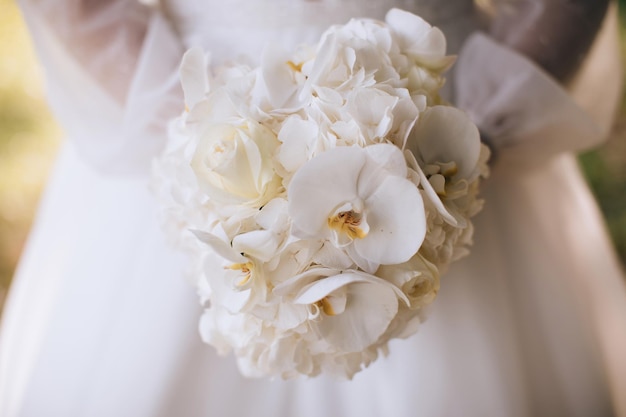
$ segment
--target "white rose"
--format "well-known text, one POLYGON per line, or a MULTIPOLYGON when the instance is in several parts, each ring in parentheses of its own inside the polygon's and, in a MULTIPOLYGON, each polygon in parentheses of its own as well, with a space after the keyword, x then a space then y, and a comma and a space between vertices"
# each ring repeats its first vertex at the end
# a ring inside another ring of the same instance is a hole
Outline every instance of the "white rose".
POLYGON ((274 168, 273 155, 279 143, 273 132, 255 121, 247 120, 239 124, 225 124, 211 125, 200 135, 197 148, 192 159, 191 165, 198 180, 199 186, 215 201, 222 204, 237 204, 255 207, 260 207, 278 194, 281 187, 281 180, 274 168))

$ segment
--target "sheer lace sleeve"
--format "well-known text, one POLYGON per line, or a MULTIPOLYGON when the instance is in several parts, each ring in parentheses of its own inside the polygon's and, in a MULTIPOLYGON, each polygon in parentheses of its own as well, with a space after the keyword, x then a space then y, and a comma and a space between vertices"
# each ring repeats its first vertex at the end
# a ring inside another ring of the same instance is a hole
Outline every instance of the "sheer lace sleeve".
POLYGON ((163 144, 168 117, 179 110, 173 100, 178 93, 176 73, 182 50, 179 40, 160 11, 141 4, 135 0, 66 0, 62 1, 42 0, 21 0, 20 4, 45 72, 49 101, 56 116, 81 155, 97 169, 110 173, 146 173, 151 159, 163 144))

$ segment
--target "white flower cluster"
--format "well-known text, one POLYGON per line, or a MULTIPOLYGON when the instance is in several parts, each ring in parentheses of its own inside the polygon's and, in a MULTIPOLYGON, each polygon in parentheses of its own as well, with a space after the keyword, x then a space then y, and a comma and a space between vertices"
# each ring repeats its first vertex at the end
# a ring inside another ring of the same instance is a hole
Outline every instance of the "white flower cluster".
POLYGON ((244 375, 289 377, 327 373, 351 377, 378 356, 391 338, 403 338, 415 332, 426 307, 438 293, 440 272, 452 261, 466 253, 472 237, 470 218, 481 208, 476 196, 479 178, 487 174, 488 151, 480 142, 478 131, 463 112, 444 104, 437 93, 444 81, 442 74, 454 61, 445 55, 445 39, 441 31, 412 14, 396 9, 389 11, 385 22, 361 19, 328 29, 316 47, 302 47, 291 54, 267 47, 257 68, 235 63, 210 71, 207 56, 197 48, 187 52, 180 69, 187 110, 172 124, 170 146, 155 164, 155 185, 166 212, 166 228, 193 257, 190 274, 206 307, 200 325, 203 339, 223 353, 234 351, 244 375))

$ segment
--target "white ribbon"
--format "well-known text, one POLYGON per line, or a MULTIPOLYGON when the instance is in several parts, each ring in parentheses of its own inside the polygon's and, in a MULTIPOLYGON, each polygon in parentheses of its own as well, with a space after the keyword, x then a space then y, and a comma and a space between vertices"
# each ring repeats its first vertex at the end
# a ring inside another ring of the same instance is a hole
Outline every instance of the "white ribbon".
POLYGON ((596 144, 603 138, 603 131, 587 113, 575 103, 565 89, 530 60, 481 34, 474 34, 466 42, 459 57, 455 75, 456 95, 456 105, 465 110, 488 139, 488 143, 499 154, 508 154, 518 160, 537 162, 566 151, 580 151, 596 144))

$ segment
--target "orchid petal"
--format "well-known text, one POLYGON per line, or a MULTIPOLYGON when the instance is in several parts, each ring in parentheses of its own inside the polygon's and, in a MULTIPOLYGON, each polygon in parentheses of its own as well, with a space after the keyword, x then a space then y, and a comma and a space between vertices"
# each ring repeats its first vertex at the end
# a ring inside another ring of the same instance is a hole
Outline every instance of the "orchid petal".
POLYGON ((250 299, 252 292, 250 288, 242 290, 238 290, 233 287, 232 282, 238 281, 239 273, 233 270, 225 269, 223 261, 215 254, 209 253, 206 258, 204 267, 206 276, 210 287, 212 291, 212 295, 211 299, 217 301, 229 311, 234 313, 243 310, 250 299))
POLYGON ((405 154, 411 166, 419 176, 420 182, 428 198, 435 207, 440 215, 444 218, 445 221, 454 226, 458 225, 457 219, 451 214, 450 214, 430 183, 415 158, 412 152, 406 149, 405 154))
POLYGON ((398 306, 398 299, 393 286, 385 281, 361 274, 351 273, 345 273, 318 281, 312 285, 298 298, 297 302, 317 302, 331 293, 343 287, 347 288, 347 302, 344 311, 340 314, 329 316, 325 316, 315 324, 321 336, 333 346, 345 352, 354 352, 361 351, 376 342, 385 331, 396 314, 398 306))
POLYGON ((220 256, 225 259, 231 262, 236 263, 244 263, 248 261, 248 259, 239 253, 225 242, 218 237, 210 233, 205 232, 197 230, 192 230, 195 236, 201 241, 210 246, 213 251, 220 256))
POLYGON ((287 201, 282 198, 276 198, 266 203, 256 216, 255 219, 258 225, 267 230, 274 230, 283 228, 288 222, 287 205, 287 201))
POLYGON ((280 243, 279 238, 275 233, 264 230, 258 230, 237 235, 233 240, 233 247, 235 250, 257 259, 263 262, 266 262, 276 255, 277 249, 280 243))
POLYGON ((315 236, 320 233, 327 225, 328 216, 333 213, 336 207, 340 204, 357 199, 356 190, 357 179, 366 159, 365 153, 359 148, 342 147, 333 149, 332 152, 325 152, 313 158, 298 170, 292 179, 288 189, 289 201, 288 210, 294 224, 294 235, 301 237, 315 236))
POLYGON ((340 271, 335 269, 319 267, 317 268, 312 268, 278 285, 273 289, 273 293, 279 296, 283 296, 296 293, 298 289, 300 289, 320 278, 331 276, 339 273, 340 271))
POLYGON ((327 296, 331 293, 345 286, 355 282, 362 282, 367 280, 363 276, 359 274, 347 272, 325 278, 322 278, 315 281, 304 287, 297 296, 293 302, 297 304, 312 304, 327 296))
POLYGON ((477 128, 463 111, 449 106, 434 106, 421 114, 413 134, 409 139, 408 148, 416 155, 420 154, 426 164, 453 161, 457 163, 458 171, 453 178, 466 178, 472 174, 478 162, 480 154, 480 136, 477 128))
POLYGON ((405 178, 393 176, 388 176, 377 190, 366 200, 365 204, 368 209, 368 221, 370 225, 370 231, 366 239, 359 239, 354 242, 355 250, 363 257, 371 261, 383 264, 394 264, 404 262, 411 258, 417 251, 423 242, 426 231, 426 222, 423 201, 420 193, 413 183, 405 178))

